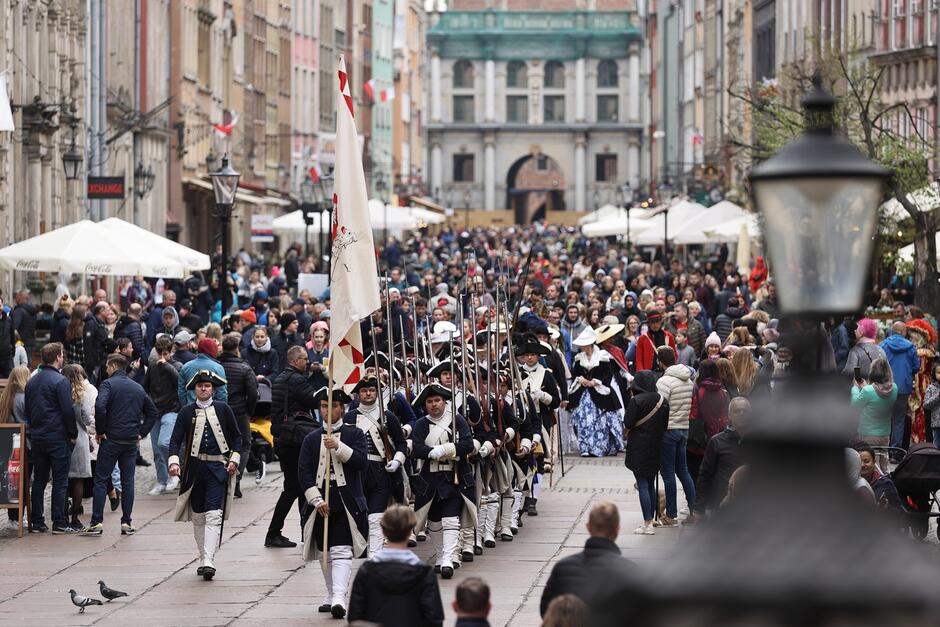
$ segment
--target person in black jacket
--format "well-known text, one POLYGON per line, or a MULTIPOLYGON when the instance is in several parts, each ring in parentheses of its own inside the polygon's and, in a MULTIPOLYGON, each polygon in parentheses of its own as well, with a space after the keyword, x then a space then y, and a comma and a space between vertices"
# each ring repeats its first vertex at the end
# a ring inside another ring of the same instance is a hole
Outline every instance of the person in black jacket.
POLYGON ((145 359, 148 351, 144 341, 144 336, 142 327, 140 321, 142 309, 140 303, 133 303, 128 307, 128 312, 119 319, 114 330, 114 339, 125 338, 129 339, 133 348, 132 360, 145 359))
POLYGON ((234 414, 242 436, 242 448, 234 496, 241 499, 240 480, 248 460, 251 443, 250 419, 254 412, 258 399, 258 382, 254 372, 245 360, 241 359, 239 352, 241 335, 237 333, 229 333, 222 338, 222 352, 218 358, 219 363, 223 366, 226 376, 228 392, 228 403, 234 414))
POLYGON ((408 549, 408 540, 416 522, 415 514, 409 507, 396 504, 389 507, 381 517, 381 528, 386 541, 386 546, 361 565, 353 581, 348 613, 348 621, 368 621, 390 627, 438 627, 443 624, 444 614, 438 583, 433 568, 408 549))
POLYGON ((179 484, 179 478, 170 476, 168 472, 169 444, 180 407, 178 388, 180 364, 172 359, 173 342, 168 336, 161 336, 156 339, 154 349, 157 357, 150 364, 145 376, 143 386, 153 401, 158 413, 159 417, 150 433, 157 483, 149 494, 154 495, 175 490, 179 484))
POLYGON ((103 364, 108 355, 105 344, 108 339, 109 341, 106 317, 110 307, 106 302, 99 302, 94 305, 93 311, 86 314, 83 340, 84 358, 85 362, 83 366, 94 384, 100 384, 100 379, 93 374, 99 372, 99 366, 103 364))
POLYGON ((728 411, 731 424, 709 440, 699 472, 696 487, 696 515, 704 513, 706 509, 717 509, 726 495, 732 474, 742 463, 739 453, 741 438, 741 431, 745 426, 747 414, 750 408, 750 403, 745 397, 737 397, 730 402, 728 411))
POLYGON ((27 289, 20 289, 15 294, 15 306, 10 314, 15 332, 23 343, 28 355, 32 355, 35 348, 35 334, 38 315, 39 311, 38 307, 30 302, 30 291, 27 289))
POLYGON ((619 512, 616 505, 607 501, 601 501, 593 504, 586 527, 590 535, 583 551, 560 560, 553 568, 542 594, 540 604, 540 613, 543 617, 549 605, 554 598, 564 594, 574 594, 590 607, 593 601, 601 591, 601 584, 615 590, 618 582, 622 582, 633 570, 633 563, 623 557, 615 542, 620 530, 619 512))
POLYGON ((0 378, 8 378, 14 366, 13 361, 16 344, 16 336, 13 322, 11 318, 3 309, 3 301, 0 297, 0 378))
POLYGON ((100 445, 95 471, 93 495, 93 511, 90 524, 82 530, 82 535, 101 536, 103 532, 103 512, 109 478, 115 466, 119 464, 122 487, 122 512, 121 535, 131 535, 137 531, 132 522, 135 472, 139 440, 148 434, 158 418, 156 406, 140 385, 126 375, 127 358, 120 354, 112 354, 107 358, 106 366, 108 377, 100 386, 95 406, 95 419, 96 437, 100 445))
POLYGON ((278 370, 277 374, 287 366, 287 351, 291 346, 304 346, 303 336, 298 334, 299 322, 296 316, 291 312, 284 312, 278 319, 281 331, 276 335, 272 337, 272 344, 278 358, 278 370))
POLYGON ((28 432, 30 443, 30 461, 33 466, 32 507, 30 514, 30 532, 46 532, 48 528, 44 522, 44 493, 51 469, 53 481, 51 507, 51 515, 53 522, 53 533, 73 533, 78 530, 68 526, 66 515, 66 500, 68 488, 68 476, 72 449, 78 435, 69 381, 60 373, 64 360, 64 347, 58 343, 48 343, 41 350, 42 365, 25 386, 25 413, 29 417, 28 432))
POLYGON ((65 333, 68 327, 74 302, 66 293, 59 299, 57 308, 54 313, 50 335, 50 341, 63 343, 65 340, 65 333))
POLYGON ((640 535, 651 535, 655 533, 652 524, 658 500, 654 480, 660 469, 662 439, 668 424, 669 404, 658 392, 656 387, 657 377, 653 371, 646 370, 638 372, 631 386, 634 396, 629 402, 624 417, 624 428, 629 430, 626 447, 625 466, 632 471, 637 481, 644 524, 633 532, 640 535))
POLYGON ((244 353, 244 357, 255 373, 256 377, 264 377, 270 380, 277 376, 282 370, 279 363, 278 353, 274 348, 266 327, 258 325, 254 327, 251 341, 244 353))
POLYGON ((283 525, 293 503, 297 502, 298 509, 302 514, 304 507, 303 494, 298 480, 297 467, 300 451, 300 440, 294 436, 305 430, 312 431, 318 424, 311 411, 320 407, 315 392, 306 375, 307 365, 307 355, 304 346, 294 346, 287 351, 288 366, 272 383, 271 419, 274 448, 283 471, 283 490, 275 506, 265 540, 265 546, 273 548, 291 548, 297 545, 282 535, 283 525))

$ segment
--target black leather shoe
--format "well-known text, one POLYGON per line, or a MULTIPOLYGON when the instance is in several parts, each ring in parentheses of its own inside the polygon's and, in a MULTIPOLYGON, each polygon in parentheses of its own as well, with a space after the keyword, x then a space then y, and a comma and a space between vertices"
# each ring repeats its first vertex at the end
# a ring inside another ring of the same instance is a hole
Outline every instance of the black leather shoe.
POLYGON ((108 496, 109 499, 111 511, 115 511, 120 505, 121 501, 121 492, 116 492, 114 497, 108 496))
POLYGON ((538 516, 537 505, 537 498, 530 498, 526 510, 527 516, 538 516))
POLYGON ((138 455, 135 462, 136 466, 141 467, 148 467, 152 465, 151 462, 148 461, 138 454, 138 455))
MULTIPOLYGON (((495 540, 486 540, 483 545, 487 548, 495 548, 496 544, 495 540)), ((512 537, 510 534, 510 541, 512 537)))
POLYGON ((209 566, 204 568, 202 575, 205 581, 211 581, 216 573, 216 568, 209 566))
POLYGON ((461 556, 461 560, 464 562, 473 562, 474 560, 474 556, 473 552, 469 551, 462 551, 461 556))
MULTIPOLYGON (((511 533, 501 533, 500 536, 501 541, 508 542, 509 542, 513 541, 514 537, 511 533)), ((493 544, 495 547, 495 542, 493 544)))
POLYGON ((204 574, 205 568, 204 566, 199 566, 196 571, 197 576, 201 576, 204 574))
POLYGON ((346 609, 341 605, 337 604, 332 606, 330 611, 333 618, 337 619, 341 619, 345 617, 346 613, 346 609))
POLYGON ((434 568, 434 570, 436 574, 440 574, 441 572, 441 566, 439 565, 435 565, 434 568))
POLYGON ((331 604, 327 603, 319 605, 318 608, 318 612, 323 613, 327 613, 331 612, 331 608, 332 608, 331 604))
POLYGON ((276 536, 268 536, 265 540, 265 547, 272 548, 292 548, 297 546, 297 544, 280 534, 276 536))
POLYGON ((473 551, 474 555, 482 555, 483 553, 483 547, 478 545, 475 545, 473 551))
POLYGON ((40 523, 36 525, 30 524, 28 529, 29 533, 45 533, 49 531, 49 527, 44 523, 40 523))
POLYGON ((411 548, 417 547, 417 540, 415 539, 409 539, 408 542, 408 547, 411 548))
POLYGON ((441 577, 444 579, 451 579, 454 574, 454 569, 451 567, 445 566, 441 568, 441 577))

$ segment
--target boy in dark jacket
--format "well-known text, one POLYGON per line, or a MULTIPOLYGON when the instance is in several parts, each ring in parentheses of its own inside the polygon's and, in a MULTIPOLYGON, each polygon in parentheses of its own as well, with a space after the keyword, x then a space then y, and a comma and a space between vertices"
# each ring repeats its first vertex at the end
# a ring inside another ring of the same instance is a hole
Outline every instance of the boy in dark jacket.
POLYGON ((348 616, 350 622, 359 620, 380 623, 388 627, 435 627, 443 625, 444 615, 437 579, 433 569, 408 548, 408 540, 416 522, 416 516, 409 507, 397 504, 389 507, 382 516, 381 527, 386 540, 386 546, 374 555, 359 568, 353 583, 348 616))
POLYGON ((695 516, 704 513, 706 508, 717 509, 721 504, 727 493, 731 477, 741 464, 739 453, 741 438, 741 432, 745 425, 750 403, 745 397, 739 397, 731 400, 728 412, 731 424, 720 433, 709 440, 699 472, 696 488, 695 516))
POLYGON ((229 333, 222 338, 222 352, 218 358, 219 363, 223 366, 228 390, 228 403, 234 414, 242 436, 242 448, 238 474, 234 496, 241 499, 240 480, 248 460, 251 447, 251 441, 250 418, 254 413, 258 398, 258 383, 254 372, 245 360, 240 357, 239 348, 241 337, 239 333, 229 333))

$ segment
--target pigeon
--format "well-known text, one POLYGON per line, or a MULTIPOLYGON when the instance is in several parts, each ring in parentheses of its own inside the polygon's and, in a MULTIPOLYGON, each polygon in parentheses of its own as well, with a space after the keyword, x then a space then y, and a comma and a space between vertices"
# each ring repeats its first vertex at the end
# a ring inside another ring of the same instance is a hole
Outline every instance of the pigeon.
POLYGON ((79 595, 73 588, 69 591, 73 605, 80 608, 78 613, 84 613, 86 607, 90 605, 103 605, 102 601, 92 598, 79 595))
POLYGON ((128 596, 127 593, 109 588, 103 581, 99 580, 98 582, 101 595, 106 598, 108 602, 117 598, 124 597, 128 596))

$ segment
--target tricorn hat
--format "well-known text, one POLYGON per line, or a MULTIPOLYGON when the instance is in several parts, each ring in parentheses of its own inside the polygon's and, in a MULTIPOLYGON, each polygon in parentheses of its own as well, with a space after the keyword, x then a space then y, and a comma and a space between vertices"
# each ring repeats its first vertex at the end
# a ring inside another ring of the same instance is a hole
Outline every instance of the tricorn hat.
POLYGON ((206 369, 202 369, 197 371, 188 381, 186 386, 187 390, 194 390, 197 384, 202 383, 211 383, 214 388, 226 385, 227 381, 216 373, 206 369))
MULTIPOLYGON (((379 384, 377 378, 371 375, 362 378, 356 385, 351 392, 357 393, 364 388, 378 388, 379 384)), ((335 396, 335 390, 334 392, 334 398, 335 396)))
MULTIPOLYGON (((342 386, 333 387, 332 400, 334 402, 339 402, 345 405, 351 402, 352 399, 349 396, 344 390, 342 386)), ((325 386, 318 389, 314 395, 315 402, 319 403, 328 399, 328 388, 325 386)))
POLYGON ((452 392, 443 386, 437 383, 430 383, 425 387, 413 402, 412 405, 415 408, 423 408, 427 399, 434 396, 438 396, 446 400, 450 400, 452 397, 452 392))

